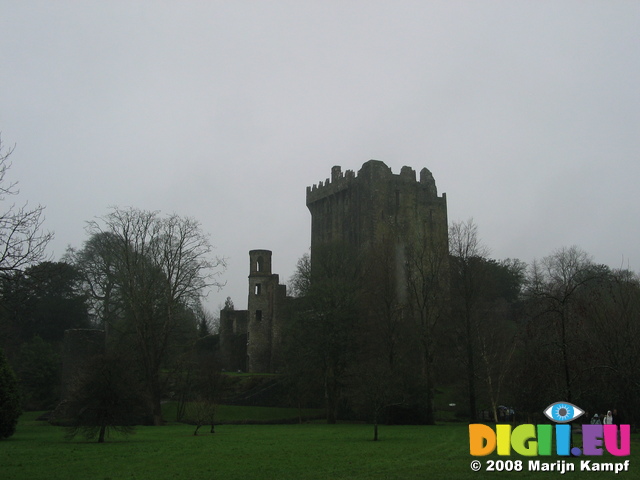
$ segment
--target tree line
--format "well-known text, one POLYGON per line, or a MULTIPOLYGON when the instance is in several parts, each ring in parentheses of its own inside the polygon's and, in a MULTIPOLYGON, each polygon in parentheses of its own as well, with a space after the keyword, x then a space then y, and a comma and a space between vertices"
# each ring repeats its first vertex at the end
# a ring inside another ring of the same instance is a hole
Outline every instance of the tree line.
MULTIPOLYGON (((329 245, 316 251, 313 264, 308 254, 302 257, 289 284, 293 295, 283 336, 282 375, 293 406, 324 406, 329 424, 342 419, 366 419, 376 426, 381 423, 432 423, 445 418, 451 402, 460 421, 501 421, 500 406, 514 408, 522 421, 539 416, 546 405, 561 398, 594 413, 616 408, 627 422, 636 423, 640 384, 638 377, 640 282, 636 273, 595 264, 587 253, 576 247, 562 248, 528 265, 518 260, 494 260, 480 241, 477 226, 471 221, 451 224, 447 255, 438 257, 433 250, 406 244, 402 255, 406 274, 398 283, 397 244, 384 242, 361 258, 350 246, 329 245)), ((158 425, 163 423, 161 401, 171 395, 178 400, 178 415, 187 419, 187 405, 194 424, 212 423, 226 381, 215 359, 216 336, 199 301, 203 287, 217 284, 217 275, 224 266, 224 259, 210 259, 211 245, 194 220, 133 209, 116 209, 88 226, 88 238, 81 249, 70 249, 60 262, 42 261, 22 270, 7 271, 0 281, 2 345, 18 377, 22 406, 28 409, 54 409, 60 399, 60 356, 65 329, 100 328, 107 332, 104 351, 97 355, 75 384, 67 403, 86 416, 77 419, 71 432, 104 435, 108 426, 125 428, 142 421, 158 425), (115 413, 104 405, 122 405, 115 413)))
POLYGON ((552 402, 561 400, 576 403, 591 414, 616 409, 625 422, 637 424, 640 404, 640 283, 637 273, 596 264, 588 254, 576 246, 561 248, 529 265, 516 259, 496 260, 489 257, 489 249, 481 243, 477 225, 471 220, 450 225, 448 253, 441 255, 421 242, 403 244, 402 256, 406 277, 398 283, 397 243, 383 241, 360 256, 347 245, 327 245, 314 251, 315 259, 303 255, 290 282, 298 298, 285 336, 285 368, 297 397, 322 399, 328 422, 333 423, 340 417, 365 419, 374 422, 410 422, 432 424, 439 417, 445 419, 447 410, 455 411, 459 419, 470 421, 504 421, 504 411, 515 411, 518 420, 542 420, 542 410, 552 402))

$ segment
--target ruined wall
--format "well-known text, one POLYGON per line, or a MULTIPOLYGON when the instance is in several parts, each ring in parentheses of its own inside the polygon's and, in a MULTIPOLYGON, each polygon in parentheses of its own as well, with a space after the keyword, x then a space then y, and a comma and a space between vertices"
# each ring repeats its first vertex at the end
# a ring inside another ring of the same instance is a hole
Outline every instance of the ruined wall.
POLYGON ((247 371, 247 337, 249 318, 249 312, 245 310, 226 310, 222 309, 220 313, 220 338, 218 359, 221 365, 225 370, 232 371, 247 371))

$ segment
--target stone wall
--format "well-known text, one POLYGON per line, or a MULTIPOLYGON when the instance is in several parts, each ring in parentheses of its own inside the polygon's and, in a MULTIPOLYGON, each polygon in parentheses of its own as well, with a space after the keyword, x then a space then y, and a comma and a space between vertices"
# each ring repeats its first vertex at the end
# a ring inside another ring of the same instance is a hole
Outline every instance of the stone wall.
POLYGON ((220 338, 218 359, 222 367, 228 371, 247 371, 247 337, 249 318, 249 312, 245 310, 226 310, 222 309, 220 313, 220 338))

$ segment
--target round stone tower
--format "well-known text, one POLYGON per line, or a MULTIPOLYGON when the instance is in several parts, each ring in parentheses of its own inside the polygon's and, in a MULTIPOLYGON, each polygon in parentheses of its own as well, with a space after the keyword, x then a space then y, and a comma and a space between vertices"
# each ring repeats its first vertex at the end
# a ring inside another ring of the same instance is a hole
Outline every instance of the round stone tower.
POLYGON ((250 260, 250 277, 255 275, 260 276, 271 275, 271 268, 272 251, 268 250, 252 250, 249 252, 250 260))

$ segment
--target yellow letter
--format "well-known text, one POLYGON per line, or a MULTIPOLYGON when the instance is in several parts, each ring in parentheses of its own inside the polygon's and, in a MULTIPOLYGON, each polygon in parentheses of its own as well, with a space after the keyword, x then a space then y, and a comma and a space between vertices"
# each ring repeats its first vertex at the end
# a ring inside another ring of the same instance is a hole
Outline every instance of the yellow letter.
POLYGON ((505 424, 496 424, 497 446, 497 454, 500 455, 506 456, 510 455, 511 451, 511 425, 505 424))

